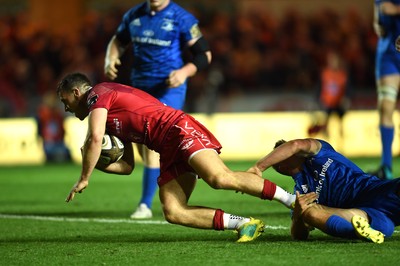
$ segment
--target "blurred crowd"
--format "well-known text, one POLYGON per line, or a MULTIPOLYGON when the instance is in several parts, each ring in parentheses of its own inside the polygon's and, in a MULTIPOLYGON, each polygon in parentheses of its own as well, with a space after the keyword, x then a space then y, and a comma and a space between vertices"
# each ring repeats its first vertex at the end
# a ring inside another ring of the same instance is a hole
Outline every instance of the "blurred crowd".
MULTIPOLYGON (((260 93, 300 92, 310 93, 315 89, 323 59, 328 50, 335 49, 342 56, 348 69, 352 87, 357 90, 374 91, 374 60, 376 37, 372 28, 372 19, 365 19, 356 10, 350 9, 343 14, 331 9, 323 9, 313 14, 302 14, 293 9, 288 11, 278 19, 273 12, 264 10, 230 11, 192 7, 188 9, 199 19, 202 31, 210 44, 213 55, 213 62, 209 69, 191 79, 188 95, 188 104, 194 103, 196 99, 206 92, 205 87, 211 85, 217 88, 214 92, 221 97, 244 94, 251 92, 260 93), (218 73, 218 78, 210 73, 218 73)), ((35 116, 39 107, 44 104, 43 99, 46 94, 54 92, 58 81, 65 73, 79 71, 86 73, 95 82, 106 80, 103 74, 104 55, 107 44, 116 29, 121 18, 126 9, 116 8, 105 12, 91 10, 87 12, 79 38, 72 39, 62 35, 52 34, 41 27, 30 22, 27 13, 21 12, 14 15, 0 17, 0 117, 12 117, 35 116)), ((127 71, 121 70, 120 82, 127 82, 127 71)))

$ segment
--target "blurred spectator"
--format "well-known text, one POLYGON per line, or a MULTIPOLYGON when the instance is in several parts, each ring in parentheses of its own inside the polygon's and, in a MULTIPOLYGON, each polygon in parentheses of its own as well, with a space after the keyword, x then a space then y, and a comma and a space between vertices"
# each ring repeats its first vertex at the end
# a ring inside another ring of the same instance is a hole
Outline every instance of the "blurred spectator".
POLYGON ((47 162, 62 162, 69 161, 71 158, 70 153, 64 142, 64 113, 61 108, 56 94, 52 92, 48 92, 44 95, 43 100, 38 109, 37 116, 38 127, 38 131, 39 135, 42 139, 47 162))
MULTIPOLYGON (((298 92, 311 93, 319 74, 319 67, 323 59, 324 50, 334 48, 340 52, 348 68, 348 73, 356 90, 369 90, 374 93, 375 82, 373 73, 374 57, 377 37, 373 32, 371 19, 365 19, 354 9, 342 12, 327 8, 308 14, 300 13, 294 9, 290 9, 278 20, 273 11, 257 7, 243 11, 232 4, 229 8, 215 8, 200 1, 193 4, 185 3, 200 19, 203 33, 209 42, 213 53, 213 61, 209 71, 222 73, 223 79, 218 92, 219 96, 226 98, 231 96, 252 93, 294 93, 298 92)), ((104 12, 93 10, 87 11, 79 37, 72 40, 64 35, 56 35, 30 21, 25 12, 0 17, 0 97, 0 117, 33 116, 42 97, 47 91, 53 91, 59 77, 71 70, 85 72, 95 83, 106 80, 103 76, 103 66, 104 52, 108 41, 112 36, 125 9, 117 6, 104 12)), ((194 84, 188 92, 186 108, 195 111, 196 99, 206 97, 207 73, 189 81, 194 84)))
POLYGON ((339 132, 341 137, 343 137, 343 118, 350 104, 349 95, 349 81, 347 69, 340 54, 335 51, 331 50, 326 53, 326 61, 323 67, 320 75, 319 102, 325 113, 325 115, 322 122, 318 122, 318 124, 311 126, 308 133, 312 136, 322 131, 325 136, 329 135, 327 130, 329 125, 330 120, 333 114, 337 115, 339 119, 339 132))

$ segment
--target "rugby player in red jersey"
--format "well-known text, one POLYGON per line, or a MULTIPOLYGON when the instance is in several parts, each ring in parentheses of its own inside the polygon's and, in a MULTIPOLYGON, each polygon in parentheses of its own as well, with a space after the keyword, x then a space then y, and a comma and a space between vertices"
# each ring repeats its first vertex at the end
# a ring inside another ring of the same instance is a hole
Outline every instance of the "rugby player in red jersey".
POLYGON ((59 84, 57 88, 58 95, 65 107, 65 111, 73 113, 82 121, 88 116, 88 129, 82 152, 82 170, 79 178, 66 199, 67 203, 73 199, 76 193, 81 193, 88 185, 90 176, 95 168, 108 173, 123 174, 129 175, 134 169, 134 156, 131 143, 143 144, 160 154, 160 175, 158 179, 159 194, 165 219, 171 223, 196 228, 221 230, 229 229, 238 231, 238 242, 246 242, 254 240, 264 231, 264 224, 261 220, 229 214, 220 209, 188 205, 189 198, 196 184, 197 176, 204 180, 208 185, 215 189, 222 189, 242 192, 263 199, 276 200, 290 208, 295 200, 295 195, 289 193, 267 179, 262 178, 262 172, 258 166, 262 164, 262 159, 246 171, 232 171, 223 162, 219 156, 221 145, 211 132, 191 116, 181 111, 165 105, 149 94, 136 88, 116 83, 101 83, 92 87, 88 78, 80 73, 74 73, 66 76, 59 84), (109 165, 101 165, 97 164, 101 149, 102 139, 105 132, 120 138, 125 143, 125 151, 123 157, 118 161, 109 165))

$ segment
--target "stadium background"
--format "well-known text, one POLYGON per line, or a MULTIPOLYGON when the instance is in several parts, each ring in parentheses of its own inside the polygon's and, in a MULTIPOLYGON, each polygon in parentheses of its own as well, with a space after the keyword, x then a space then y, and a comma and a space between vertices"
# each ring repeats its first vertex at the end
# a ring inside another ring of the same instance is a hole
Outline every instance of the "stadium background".
MULTIPOLYGON (((364 0, 353 1, 283 0, 228 0, 222 1, 202 0, 198 1, 176 1, 198 17, 204 34, 210 43, 213 54, 213 62, 208 71, 200 73, 190 80, 187 103, 184 109, 193 114, 216 134, 224 146, 223 157, 227 159, 255 159, 269 151, 276 140, 307 136, 307 129, 320 114, 316 96, 318 88, 316 82, 324 51, 330 47, 340 50, 348 66, 351 79, 351 110, 345 118, 344 138, 339 138, 337 121, 331 124, 329 139, 337 149, 350 156, 379 156, 380 149, 374 80, 374 60, 376 37, 372 28, 372 14, 373 2, 367 4, 364 0)), ((89 75, 94 82, 105 81, 102 73, 105 48, 122 15, 129 7, 142 1, 91 1, 73 0, 61 2, 46 0, 1 0, 0 11, 0 142, 0 164, 44 163, 44 156, 35 118, 38 108, 49 94, 53 94, 58 80, 67 72, 81 71, 89 75)), ((84 135, 85 125, 68 115, 65 120, 66 130, 65 143, 70 147, 75 161, 79 161, 79 150, 84 135)), ((399 154, 400 143, 396 134, 393 153, 399 154)), ((119 82, 127 83, 127 71, 123 68, 119 82)), ((124 57, 127 62, 132 59, 124 57)), ((396 124, 399 119, 396 113, 396 124)))
MULTIPOLYGON (((230 191, 214 191, 204 182, 199 182, 190 200, 191 205, 217 207, 236 214, 260 218, 267 223, 266 232, 258 240, 246 245, 238 245, 231 231, 200 230, 167 224, 165 220, 158 200, 154 202, 154 216, 152 220, 135 221, 128 218, 140 197, 143 167, 140 163, 130 176, 109 175, 96 170, 89 188, 68 205, 64 200, 80 172, 80 165, 71 163, 43 164, 44 158, 35 118, 41 105, 53 97, 56 83, 63 74, 70 71, 83 71, 96 81, 101 81, 105 47, 123 12, 138 0, 108 1, 0 0, 0 188, 0 265, 231 265, 333 265, 348 265, 355 262, 362 265, 397 265, 400 245, 399 229, 381 245, 360 241, 333 238, 317 230, 313 231, 310 241, 292 241, 290 234, 290 212, 278 202, 267 202, 230 191), (88 28, 81 28, 84 22, 88 28)), ((350 154, 379 155, 376 103, 373 73, 376 36, 372 30, 372 0, 336 1, 306 0, 176 0, 197 15, 213 50, 214 60, 210 69, 191 80, 186 110, 194 114, 214 131, 224 145, 223 155, 236 161, 226 161, 229 168, 235 170, 247 169, 254 162, 246 160, 268 152, 276 139, 305 136, 307 127, 320 113, 316 101, 316 73, 319 68, 319 56, 329 44, 342 49, 351 68, 354 85, 351 110, 345 120, 345 135, 343 139, 337 137, 337 123, 331 126, 331 140, 335 146, 350 154)), ((67 126, 66 142, 78 154, 86 124, 67 116, 65 122, 67 126)), ((290 192, 293 187, 293 181, 269 169, 263 175, 290 192)), ((353 157, 354 162, 366 171, 378 165, 379 157, 353 157)), ((399 153, 398 137, 396 135, 395 154, 399 153)), ((394 166, 399 165, 400 157, 394 156, 394 166)), ((400 176, 400 169, 394 168, 394 176, 400 176)))

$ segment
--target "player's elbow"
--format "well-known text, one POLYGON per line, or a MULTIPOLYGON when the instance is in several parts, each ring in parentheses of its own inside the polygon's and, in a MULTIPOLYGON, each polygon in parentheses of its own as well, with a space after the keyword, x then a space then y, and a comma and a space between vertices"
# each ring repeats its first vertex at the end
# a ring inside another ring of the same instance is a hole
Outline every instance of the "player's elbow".
POLYGON ((308 239, 309 233, 310 232, 309 227, 303 220, 302 218, 297 218, 299 219, 293 219, 292 222, 290 230, 291 230, 291 236, 293 240, 304 241, 308 239))
POLYGON ((88 135, 86 142, 89 143, 91 143, 98 146, 101 146, 103 139, 103 134, 100 134, 92 132, 91 131, 90 135, 88 135))
POLYGON ((130 175, 133 171, 135 167, 134 163, 133 165, 127 164, 123 169, 121 172, 122 175, 130 175))
POLYGON ((292 223, 291 232, 291 236, 293 240, 302 241, 304 241, 308 239, 309 234, 309 230, 304 226, 294 225, 292 223))
POLYGON ((118 171, 120 175, 130 175, 133 171, 135 167, 135 164, 133 160, 131 161, 126 161, 122 159, 115 163, 120 167, 118 167, 119 171, 118 171))

